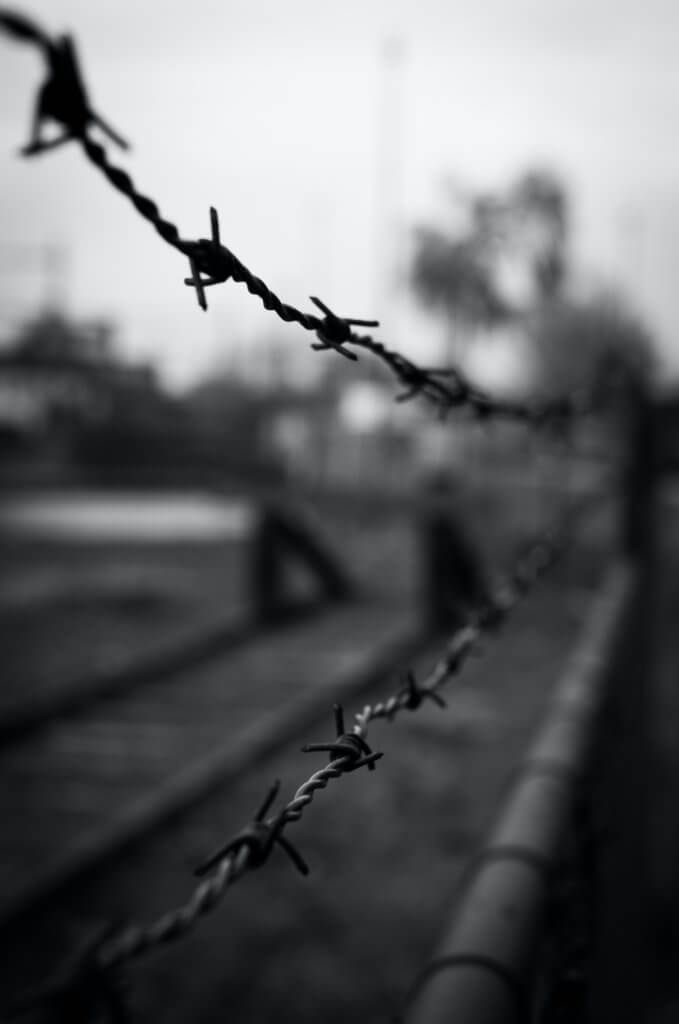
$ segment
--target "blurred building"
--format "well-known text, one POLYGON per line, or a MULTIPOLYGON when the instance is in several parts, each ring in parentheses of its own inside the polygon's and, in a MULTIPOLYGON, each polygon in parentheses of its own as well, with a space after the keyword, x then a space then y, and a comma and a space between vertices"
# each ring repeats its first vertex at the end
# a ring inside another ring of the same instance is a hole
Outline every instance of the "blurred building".
POLYGON ((160 449, 158 442, 172 421, 173 402, 161 389, 151 366, 124 364, 115 353, 113 326, 106 320, 75 322, 56 312, 46 312, 24 324, 0 355, 0 455, 4 474, 45 474, 64 477, 69 468, 143 459, 149 448, 160 449))

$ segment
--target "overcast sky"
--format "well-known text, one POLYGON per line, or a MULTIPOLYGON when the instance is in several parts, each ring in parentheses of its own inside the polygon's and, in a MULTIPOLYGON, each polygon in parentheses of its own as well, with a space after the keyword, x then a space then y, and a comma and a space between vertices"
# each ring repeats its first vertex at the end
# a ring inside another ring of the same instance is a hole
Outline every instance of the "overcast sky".
MULTIPOLYGON (((560 172, 573 193, 576 258, 603 280, 618 279, 654 325, 669 369, 679 375, 679 292, 674 279, 679 259, 679 4, 674 0, 436 0, 323 3, 318 0, 209 0, 36 0, 24 9, 51 31, 73 31, 94 106, 134 145, 131 153, 111 153, 187 237, 207 234, 209 205, 219 207, 224 242, 287 300, 309 309, 308 294, 318 294, 344 315, 382 317, 386 339, 415 351, 429 336, 420 323, 385 310, 386 222, 396 217, 406 224, 444 216, 446 175, 463 186, 502 186, 530 165, 548 166, 560 172), (388 39, 401 39, 401 61, 385 70, 384 46, 388 39)), ((188 381, 259 333, 278 328, 240 286, 226 285, 209 292, 211 311, 202 314, 182 280, 188 267, 85 160, 75 144, 26 162, 15 154, 27 137, 30 111, 42 68, 32 48, 0 40, 0 319, 4 324, 33 310, 49 289, 38 256, 45 244, 59 244, 69 253, 64 285, 67 306, 75 315, 114 317, 127 353, 156 359, 173 381, 188 381), (12 244, 36 246, 20 266, 9 267, 12 244)), ((309 337, 292 330, 289 343, 305 347, 309 337)))

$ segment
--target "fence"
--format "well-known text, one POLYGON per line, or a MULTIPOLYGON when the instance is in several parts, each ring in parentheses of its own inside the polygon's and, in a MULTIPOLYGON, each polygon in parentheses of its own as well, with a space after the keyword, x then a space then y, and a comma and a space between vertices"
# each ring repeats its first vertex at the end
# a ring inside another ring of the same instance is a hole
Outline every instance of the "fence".
MULTIPOLYGON (((526 1019, 536 1008, 534 948, 546 899, 544 880, 567 828, 575 793, 572 777, 583 768, 603 690, 598 676, 602 661, 609 662, 615 634, 634 587, 629 573, 620 567, 613 576, 578 668, 559 696, 555 713, 531 757, 507 814, 478 865, 465 904, 440 957, 419 981, 416 1014, 418 1024, 446 1019, 475 1022, 526 1019), (500 924, 510 889, 515 925, 507 931, 500 924)), ((584 502, 574 503, 520 555, 506 579, 486 591, 476 579, 469 584, 475 596, 433 668, 422 679, 406 673, 407 682, 387 698, 364 706, 347 726, 342 707, 334 707, 334 734, 324 741, 307 744, 304 751, 327 754, 327 763, 304 780, 292 796, 274 811, 279 789, 274 784, 249 823, 196 869, 200 880, 187 902, 147 925, 132 925, 97 939, 66 977, 54 980, 13 1008, 13 1014, 32 1013, 38 1005, 67 1020, 89 1020, 102 1007, 113 1020, 127 1017, 122 968, 160 946, 180 940, 219 904, 227 890, 248 872, 265 865, 275 849, 284 852, 298 873, 307 874, 308 864, 289 838, 290 826, 301 818, 317 794, 343 775, 362 769, 373 772, 384 753, 369 743, 369 730, 375 721, 392 720, 429 702, 442 706, 441 687, 459 673, 472 652, 510 618, 514 609, 565 549, 593 498, 590 493, 584 502)), ((199 307, 207 309, 205 288, 231 280, 242 284, 273 314, 315 335, 314 350, 332 350, 353 361, 361 349, 384 363, 404 388, 399 401, 421 396, 443 413, 464 409, 479 420, 514 419, 534 430, 558 427, 596 411, 593 395, 580 394, 533 402, 499 400, 473 385, 459 369, 422 367, 354 327, 378 327, 378 322, 339 317, 316 296, 311 300, 323 316, 302 311, 284 302, 222 243, 217 210, 210 208, 211 238, 186 239, 135 186, 128 174, 111 163, 105 148, 91 136, 96 125, 120 146, 125 143, 92 109, 78 67, 74 44, 68 36, 54 40, 23 16, 0 11, 0 27, 13 38, 36 45, 46 60, 47 76, 38 97, 32 131, 23 155, 35 156, 71 140, 80 145, 86 157, 171 247, 188 259, 191 273, 184 283, 195 289, 199 307), (57 122, 63 132, 50 142, 42 135, 45 120, 57 122)), ((639 559, 649 534, 648 468, 649 420, 643 396, 639 396, 637 430, 626 478, 625 548, 639 559)), ((261 535, 258 591, 263 617, 271 614, 269 585, 280 541, 303 550, 334 597, 348 596, 349 588, 334 564, 282 519, 272 517, 261 535)), ((451 620, 451 608, 442 575, 432 572, 430 614, 437 625, 451 620)), ((432 528, 431 563, 462 561, 449 533, 432 528)), ((557 969, 541 1010, 544 1014, 561 979, 557 969)))
MULTIPOLYGON (((536 1015, 546 1021, 563 1000, 561 989, 565 969, 582 971, 582 964, 560 964, 555 978, 554 966, 540 979, 536 954, 556 872, 562 867, 562 844, 568 839, 575 801, 585 768, 603 698, 606 673, 633 589, 632 573, 622 563, 612 569, 586 633, 566 671, 546 723, 520 769, 519 778, 492 837, 471 865, 470 878, 440 949, 417 984, 420 993, 412 1020, 420 1024, 451 1020, 477 1023, 528 1020, 536 1015)), ((570 992, 568 1011, 581 1019, 585 1009, 580 991, 578 1005, 570 992)))

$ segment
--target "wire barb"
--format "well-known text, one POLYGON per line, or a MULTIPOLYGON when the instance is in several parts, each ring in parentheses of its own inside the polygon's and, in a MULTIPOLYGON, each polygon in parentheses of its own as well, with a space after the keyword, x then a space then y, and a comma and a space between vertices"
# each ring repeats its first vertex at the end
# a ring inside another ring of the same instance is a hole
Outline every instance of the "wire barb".
POLYGON ((215 207, 210 207, 211 239, 202 238, 189 246, 188 256, 191 270, 191 277, 184 279, 184 284, 195 288, 198 304, 205 312, 208 308, 204 288, 225 282, 232 277, 237 263, 235 256, 221 243, 218 213, 215 207))
POLYGON ((17 16, 2 15, 0 25, 13 34, 35 42, 42 50, 47 66, 47 76, 38 93, 34 109, 29 142, 20 150, 23 156, 33 156, 54 148, 74 139, 83 139, 92 125, 97 125, 115 144, 124 149, 129 148, 128 143, 98 114, 92 109, 81 72, 74 40, 70 35, 64 35, 52 41, 35 26, 17 16), (44 123, 49 120, 55 121, 63 127, 63 132, 51 139, 46 139, 42 134, 44 123))
POLYGON ((375 762, 384 755, 380 752, 373 752, 364 737, 356 732, 345 732, 343 710, 341 704, 335 704, 333 708, 334 712, 337 739, 327 743, 319 743, 309 744, 302 747, 302 752, 327 752, 334 758, 345 760, 346 764, 340 768, 343 773, 351 772, 365 765, 371 770, 374 770, 375 762))
POLYGON ((379 321, 339 317, 324 303, 318 297, 310 296, 310 300, 324 313, 324 319, 315 332, 320 340, 318 343, 312 343, 311 348, 318 351, 332 348, 346 358, 354 361, 358 358, 355 353, 345 347, 346 343, 351 341, 353 333, 351 327, 356 326, 379 327, 379 321))
POLYGON ((247 849, 249 856, 249 865, 254 868, 266 863, 276 843, 283 849, 299 872, 303 875, 309 874, 309 867, 297 849, 280 833, 286 822, 282 812, 270 819, 265 818, 280 789, 280 783, 278 779, 270 789, 252 822, 211 855, 194 870, 196 877, 203 877, 229 856, 237 854, 243 847, 247 849))
POLYGON ((409 671, 406 676, 406 684, 401 691, 399 691, 398 697, 402 702, 402 706, 410 710, 416 710, 420 707, 424 700, 430 700, 441 708, 446 708, 446 702, 440 695, 430 688, 419 685, 413 672, 409 671))

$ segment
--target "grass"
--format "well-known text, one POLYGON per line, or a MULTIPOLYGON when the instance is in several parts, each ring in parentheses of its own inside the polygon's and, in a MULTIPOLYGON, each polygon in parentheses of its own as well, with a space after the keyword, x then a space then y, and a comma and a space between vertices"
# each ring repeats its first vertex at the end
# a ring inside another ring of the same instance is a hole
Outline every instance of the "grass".
MULTIPOLYGON (((249 539, 192 542, 145 542, 41 539, 7 532, 0 534, 0 561, 3 566, 3 590, 0 599, 0 626, 4 672, 0 694, 0 713, 32 696, 44 696, 72 679, 84 679, 151 653, 166 641, 192 637, 199 628, 244 609, 249 604, 249 539)), ((416 595, 417 522, 378 513, 347 510, 310 509, 311 524, 336 552, 344 568, 356 579, 363 590, 388 602, 398 593, 416 595)), ((468 516, 491 564, 501 560, 512 534, 503 508, 503 528, 497 531, 498 506, 491 498, 476 501, 468 516)), ((309 586, 302 572, 291 573, 291 586, 300 594, 309 586)))
POLYGON ((44 693, 66 679, 94 674, 133 657, 153 651, 169 637, 188 636, 201 624, 227 614, 243 603, 244 546, 231 542, 192 545, 68 544, 11 541, 0 544, 4 575, 4 597, 0 610, 4 669, 0 706, 9 705, 28 694, 44 693))

